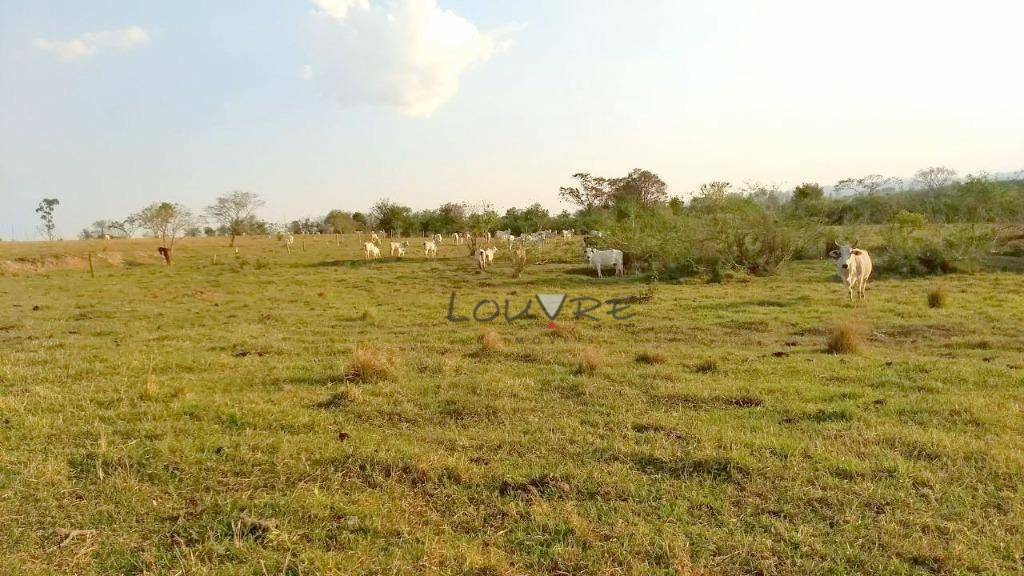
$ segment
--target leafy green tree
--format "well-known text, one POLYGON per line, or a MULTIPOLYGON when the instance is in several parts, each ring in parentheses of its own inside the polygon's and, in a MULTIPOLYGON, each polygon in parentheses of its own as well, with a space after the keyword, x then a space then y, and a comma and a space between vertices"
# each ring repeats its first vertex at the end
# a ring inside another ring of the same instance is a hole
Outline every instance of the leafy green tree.
POLYGON ((412 213, 411 208, 397 204, 387 199, 382 199, 375 204, 371 211, 377 227, 390 233, 401 233, 409 231, 412 227, 413 222, 411 217, 412 213))
POLYGON ((800 204, 819 201, 824 198, 824 190, 818 183, 802 183, 794 188, 792 196, 792 202, 800 204))
POLYGON ((331 210, 323 220, 330 233, 350 233, 355 231, 360 228, 360 223, 353 218, 353 214, 339 210, 331 210))
POLYGON ((656 174, 647 170, 637 168, 631 171, 627 176, 609 181, 612 199, 615 204, 630 203, 640 207, 649 208, 664 204, 668 198, 667 191, 667 184, 656 174))

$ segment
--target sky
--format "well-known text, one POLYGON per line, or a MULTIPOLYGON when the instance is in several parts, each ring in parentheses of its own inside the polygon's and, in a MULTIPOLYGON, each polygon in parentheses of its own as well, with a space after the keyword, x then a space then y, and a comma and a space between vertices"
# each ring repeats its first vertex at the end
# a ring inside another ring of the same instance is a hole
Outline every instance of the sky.
POLYGON ((198 211, 229 190, 251 190, 267 202, 260 216, 275 222, 325 214, 329 209, 366 210, 382 197, 423 210, 448 202, 491 203, 497 210, 539 202, 553 211, 569 208, 557 196, 576 171, 616 177, 638 167, 654 171, 668 183, 671 195, 687 197, 704 181, 825 184, 874 173, 908 178, 921 167, 943 165, 966 174, 1024 169, 1024 86, 1019 35, 1024 3, 1005 0, 861 0, 853 3, 824 0, 323 0, 116 1, 0 0, 0 238, 39 239, 35 207, 43 197, 58 197, 58 233, 69 238, 96 219, 119 219, 154 201, 177 201, 198 211))

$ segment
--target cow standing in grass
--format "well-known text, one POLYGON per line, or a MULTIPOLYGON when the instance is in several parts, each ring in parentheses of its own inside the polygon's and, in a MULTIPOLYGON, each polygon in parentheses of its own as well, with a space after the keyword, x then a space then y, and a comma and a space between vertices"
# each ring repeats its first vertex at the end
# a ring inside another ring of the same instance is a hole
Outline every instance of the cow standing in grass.
POLYGON ((622 251, 617 249, 599 250, 589 247, 584 250, 584 254, 590 265, 596 269, 598 278, 603 278, 602 268, 606 266, 614 267, 616 277, 624 275, 624 260, 622 251))
POLYGON ((380 251, 377 245, 371 242, 364 242, 364 256, 367 260, 372 258, 375 259, 380 257, 380 251))
POLYGON ((865 298, 866 285, 872 271, 872 261, 867 251, 849 246, 841 246, 837 244, 837 249, 831 252, 830 256, 837 259, 837 274, 847 290, 852 302, 854 298, 854 289, 861 300, 865 298))

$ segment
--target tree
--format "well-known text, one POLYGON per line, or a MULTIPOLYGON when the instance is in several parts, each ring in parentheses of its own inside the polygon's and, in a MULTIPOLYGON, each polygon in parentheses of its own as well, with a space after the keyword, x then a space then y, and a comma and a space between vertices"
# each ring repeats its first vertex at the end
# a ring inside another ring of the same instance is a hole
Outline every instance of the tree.
POLYGON ((150 204, 134 216, 143 228, 148 229, 153 236, 161 240, 161 252, 164 256, 167 263, 171 263, 171 253, 176 238, 190 228, 196 225, 197 219, 185 206, 167 202, 150 204))
POLYGON ((111 232, 115 231, 114 222, 103 220, 96 220, 90 227, 83 229, 79 236, 83 239, 92 239, 90 238, 102 239, 110 235, 111 232))
POLYGON ((138 220, 138 214, 132 214, 122 220, 111 220, 109 225, 110 225, 111 232, 115 233, 122 238, 129 238, 133 237, 140 227, 142 229, 142 224, 138 220))
POLYGON ((56 206, 60 204, 59 199, 55 198, 44 198, 34 212, 39 213, 41 222, 40 231, 46 235, 47 239, 51 241, 55 239, 55 231, 54 210, 56 206))
POLYGON ((660 177, 652 172, 638 168, 633 170, 625 177, 613 179, 609 183, 611 190, 611 197, 616 204, 625 203, 632 203, 641 207, 653 207, 664 203, 667 199, 667 185, 660 177))
POLYGON ((439 224, 444 232, 461 232, 465 230, 466 226, 466 210, 464 205, 453 203, 445 203, 437 209, 439 224))
POLYGON ((792 201, 797 204, 812 202, 820 200, 824 197, 824 192, 822 187, 816 183, 803 183, 794 188, 792 196, 792 201))
POLYGON ((339 210, 331 210, 324 219, 324 222, 329 231, 335 233, 348 233, 356 231, 359 227, 359 223, 354 219, 352 214, 339 210))
POLYGON ((886 177, 877 174, 873 174, 859 178, 849 178, 841 180, 835 185, 835 191, 846 191, 857 194, 874 195, 884 187, 896 185, 900 180, 892 177, 886 177))
POLYGON ((255 212, 265 204, 256 194, 242 191, 235 191, 216 199, 214 204, 206 208, 207 215, 215 222, 225 227, 230 237, 230 246, 234 247, 236 237, 248 232, 251 224, 255 221, 255 212))
POLYGON ((595 177, 588 173, 578 173, 571 176, 579 181, 579 187, 561 187, 559 194, 563 200, 576 205, 582 210, 587 211, 597 207, 606 207, 611 200, 608 180, 600 177, 595 177))
POLYGON ((915 175, 915 181, 920 184, 923 188, 933 195, 942 189, 952 184, 956 181, 956 171, 945 167, 929 167, 917 171, 915 175))
POLYGON ((385 231, 391 233, 395 232, 400 233, 406 231, 412 227, 412 212, 411 208, 392 202, 388 199, 382 199, 375 204, 370 211, 376 222, 376 226, 385 231))
POLYGON ((722 181, 713 181, 700 185, 698 197, 708 202, 714 202, 724 200, 729 193, 731 186, 730 182, 722 181))

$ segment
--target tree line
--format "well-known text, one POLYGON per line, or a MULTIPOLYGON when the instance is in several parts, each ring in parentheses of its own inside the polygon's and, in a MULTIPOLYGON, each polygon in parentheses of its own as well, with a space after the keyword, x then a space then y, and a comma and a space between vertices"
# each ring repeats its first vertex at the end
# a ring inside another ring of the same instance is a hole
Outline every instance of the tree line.
MULTIPOLYGON (((675 215, 757 211, 790 221, 812 221, 826 225, 881 224, 893 222, 901 213, 910 212, 937 223, 1024 221, 1024 179, 1020 175, 1002 180, 981 173, 959 178, 953 170, 939 166, 919 170, 911 182, 875 174, 839 180, 828 195, 819 183, 804 183, 786 191, 776 185, 746 182, 738 187, 727 181, 713 181, 700 185, 687 199, 669 195, 667 184, 654 172, 637 168, 625 176, 607 178, 583 172, 572 175, 574 185, 560 188, 559 197, 574 208, 553 214, 538 203, 522 208, 512 207, 501 214, 487 204, 446 203, 434 209, 416 210, 384 198, 365 211, 332 210, 323 216, 298 219, 278 225, 257 216, 263 202, 256 194, 238 190, 220 197, 198 214, 178 203, 156 202, 122 219, 99 220, 80 232, 81 238, 132 237, 143 231, 169 245, 180 236, 229 236, 233 246, 236 236, 282 233, 303 234, 346 233, 378 229, 405 236, 507 230, 517 235, 546 229, 599 230, 638 213, 666 210, 675 215)), ((49 197, 39 205, 42 232, 52 239, 55 229, 54 212, 59 200, 49 197)))

